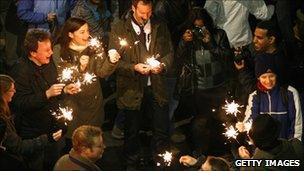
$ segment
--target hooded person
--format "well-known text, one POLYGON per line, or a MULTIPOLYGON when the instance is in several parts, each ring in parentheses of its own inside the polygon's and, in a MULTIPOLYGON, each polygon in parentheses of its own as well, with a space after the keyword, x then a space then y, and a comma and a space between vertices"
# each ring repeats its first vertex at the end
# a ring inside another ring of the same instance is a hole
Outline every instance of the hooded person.
MULTIPOLYGON (((286 168, 287 164, 282 165, 277 162, 277 166, 267 167, 267 169, 272 170, 303 170, 303 167, 300 162, 303 161, 303 156, 304 156, 302 144, 299 140, 295 138, 288 140, 284 139, 280 139, 279 136, 281 124, 269 114, 261 114, 253 121, 252 126, 249 132, 249 137, 253 144, 257 147, 251 159, 263 159, 278 160, 276 161, 282 160, 284 161, 291 160, 295 161, 294 164, 288 164, 290 166, 286 168)), ((247 149, 242 145, 239 149, 239 154, 242 159, 249 159, 250 155, 247 149)), ((257 168, 251 167, 241 168, 241 170, 262 170, 266 168, 266 164, 263 160, 262 166, 257 168)))

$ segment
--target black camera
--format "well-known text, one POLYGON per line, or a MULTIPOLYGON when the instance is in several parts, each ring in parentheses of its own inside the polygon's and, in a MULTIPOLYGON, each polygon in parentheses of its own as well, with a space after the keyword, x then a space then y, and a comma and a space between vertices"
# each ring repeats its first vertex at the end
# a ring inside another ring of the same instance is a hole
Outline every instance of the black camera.
POLYGON ((250 52, 248 48, 246 47, 241 47, 243 48, 239 48, 235 49, 234 57, 234 61, 237 63, 239 63, 243 60, 249 57, 250 56, 250 52))
POLYGON ((202 39, 204 36, 206 28, 205 26, 201 27, 199 27, 195 26, 192 30, 192 31, 194 38, 198 39, 202 39))

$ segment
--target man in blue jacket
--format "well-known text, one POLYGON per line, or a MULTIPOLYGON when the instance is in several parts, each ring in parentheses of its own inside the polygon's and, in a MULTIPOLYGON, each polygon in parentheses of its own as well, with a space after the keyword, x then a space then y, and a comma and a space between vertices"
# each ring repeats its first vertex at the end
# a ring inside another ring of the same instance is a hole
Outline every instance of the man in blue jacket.
POLYGON ((42 28, 47 30, 51 32, 53 31, 54 27, 61 26, 62 26, 68 16, 69 13, 73 6, 75 0, 20 0, 18 3, 17 10, 17 14, 19 18, 27 23, 29 28, 42 28))

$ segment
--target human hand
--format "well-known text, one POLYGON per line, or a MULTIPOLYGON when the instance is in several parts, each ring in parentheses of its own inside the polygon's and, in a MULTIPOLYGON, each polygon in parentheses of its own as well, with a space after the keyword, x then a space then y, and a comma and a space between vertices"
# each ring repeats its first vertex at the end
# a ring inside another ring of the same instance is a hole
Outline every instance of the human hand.
POLYGON ((194 158, 188 155, 184 156, 181 156, 181 158, 179 160, 180 163, 184 165, 190 167, 188 166, 192 166, 196 164, 197 163, 197 159, 194 158))
POLYGON ((48 98, 60 95, 65 85, 66 84, 59 83, 61 84, 54 84, 47 90, 46 90, 45 94, 46 92, 47 99, 50 99, 48 98))
POLYGON ((64 93, 73 95, 74 94, 78 94, 76 93, 80 92, 80 88, 79 85, 71 83, 71 84, 68 85, 64 87, 63 92, 64 90, 64 93))
POLYGON ((244 65, 244 60, 239 61, 241 62, 234 62, 234 64, 237 70, 242 70, 240 69, 244 68, 245 64, 244 65))
POLYGON ((58 131, 47 134, 48 140, 50 142, 55 142, 59 140, 62 136, 62 129, 59 129, 58 131))
POLYGON ((239 132, 245 132, 246 130, 245 131, 245 126, 243 122, 237 122, 236 124, 236 128, 237 128, 239 132))
POLYGON ((56 17, 56 13, 52 12, 51 12, 47 14, 47 21, 52 22, 54 21, 56 17))
POLYGON ((204 29, 203 32, 203 38, 202 39, 204 43, 209 43, 211 39, 211 33, 206 29, 204 29))
POLYGON ((109 59, 111 63, 115 63, 118 62, 121 57, 119 53, 114 49, 112 49, 108 51, 109 59))
POLYGON ((183 35, 183 37, 182 37, 184 41, 189 42, 193 40, 193 34, 191 30, 187 29, 183 35))
POLYGON ((250 159, 250 154, 248 150, 247 151, 246 147, 242 146, 238 148, 238 152, 240 157, 243 159, 250 159))
POLYGON ((146 75, 150 74, 151 67, 148 65, 141 63, 137 63, 139 64, 134 65, 134 70, 142 74, 142 75, 146 75))

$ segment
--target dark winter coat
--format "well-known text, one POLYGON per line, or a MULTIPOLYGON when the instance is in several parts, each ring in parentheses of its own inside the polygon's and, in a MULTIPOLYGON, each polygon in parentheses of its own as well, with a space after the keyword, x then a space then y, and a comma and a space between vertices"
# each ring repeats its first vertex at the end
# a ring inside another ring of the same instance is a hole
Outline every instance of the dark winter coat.
MULTIPOLYGON (((144 91, 144 87, 146 86, 146 76, 144 76, 134 70, 134 66, 139 63, 144 63, 146 57, 141 57, 140 48, 140 43, 136 44, 138 37, 133 28, 131 22, 131 16, 125 20, 120 20, 119 22, 112 26, 109 45, 109 49, 115 49, 120 51, 119 38, 126 38, 126 39, 131 47, 130 48, 126 48, 118 65, 117 70, 117 100, 118 108, 123 109, 135 110, 139 110, 141 105, 142 100, 144 91)), ((166 25, 157 21, 152 18, 151 21, 151 33, 150 37, 151 41, 149 51, 149 55, 155 55, 160 54, 158 60, 165 65, 165 71, 169 69, 171 65, 172 61, 173 54, 170 36, 170 34, 166 25)), ((166 81, 165 72, 158 74, 150 74, 152 90, 156 100, 160 106, 166 105, 168 101, 168 97, 166 89, 166 81)))
POLYGON ((59 96, 53 97, 47 99, 46 92, 53 84, 58 83, 57 78, 57 71, 52 59, 50 62, 51 63, 40 66, 38 66, 31 61, 26 57, 19 60, 12 71, 11 75, 15 80, 16 92, 13 98, 12 103, 12 108, 16 116, 16 126, 18 133, 22 138, 26 139, 35 138, 43 134, 49 133, 59 129, 57 121, 54 118, 51 113, 51 111, 55 111, 58 107, 59 100, 63 97, 59 96))
MULTIPOLYGON (((60 73, 64 65, 77 66, 80 72, 80 65, 79 58, 83 55, 87 55, 90 57, 88 66, 85 71, 78 73, 80 77, 80 75, 88 72, 91 74, 95 74, 96 78, 92 83, 88 84, 82 84, 80 92, 74 95, 69 95, 64 98, 65 104, 73 109, 73 120, 69 124, 67 136, 71 137, 74 130, 78 127, 82 125, 88 125, 101 126, 104 120, 104 116, 103 99, 102 91, 100 83, 100 78, 104 78, 112 74, 115 70, 117 64, 112 64, 107 56, 98 57, 95 53, 91 54, 88 49, 81 52, 69 49, 70 60, 62 62, 57 64, 58 73, 60 73)), ((54 48, 54 52, 53 57, 55 61, 59 61, 60 57, 60 45, 56 45, 54 48)))

